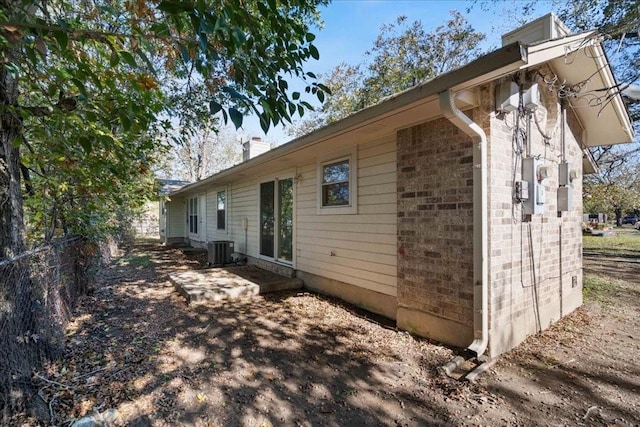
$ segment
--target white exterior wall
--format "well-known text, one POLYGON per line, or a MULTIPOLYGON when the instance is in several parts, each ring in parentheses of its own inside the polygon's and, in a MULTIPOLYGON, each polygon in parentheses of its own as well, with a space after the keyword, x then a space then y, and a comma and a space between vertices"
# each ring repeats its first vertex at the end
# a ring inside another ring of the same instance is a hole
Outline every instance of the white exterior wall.
POLYGON ((396 297, 397 276, 396 173, 396 140, 393 136, 358 146, 358 199, 357 214, 318 214, 317 163, 307 163, 298 169, 296 224, 297 230, 296 269, 396 297))

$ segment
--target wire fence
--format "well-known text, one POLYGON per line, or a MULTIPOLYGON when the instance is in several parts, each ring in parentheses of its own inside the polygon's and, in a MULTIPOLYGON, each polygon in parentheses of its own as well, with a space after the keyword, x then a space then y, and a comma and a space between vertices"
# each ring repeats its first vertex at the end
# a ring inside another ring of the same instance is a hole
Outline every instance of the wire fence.
POLYGON ((66 238, 8 259, 0 260, 0 423, 13 413, 23 411, 33 397, 31 382, 32 372, 42 367, 47 360, 52 360, 60 356, 64 347, 64 327, 79 296, 86 293, 105 254, 99 245, 82 238, 66 238))

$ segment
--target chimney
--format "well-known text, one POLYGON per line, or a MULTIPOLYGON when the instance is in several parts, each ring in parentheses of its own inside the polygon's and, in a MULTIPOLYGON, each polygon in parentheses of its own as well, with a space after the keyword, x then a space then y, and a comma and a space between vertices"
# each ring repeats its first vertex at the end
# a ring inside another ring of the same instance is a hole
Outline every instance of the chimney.
POLYGON ((532 44, 563 37, 571 34, 571 32, 561 20, 552 13, 548 14, 507 33, 502 36, 502 45, 505 46, 516 42, 520 42, 524 44, 532 44))
POLYGON ((258 156, 270 150, 270 144, 264 141, 259 137, 252 137, 247 141, 243 142, 243 162, 258 156))

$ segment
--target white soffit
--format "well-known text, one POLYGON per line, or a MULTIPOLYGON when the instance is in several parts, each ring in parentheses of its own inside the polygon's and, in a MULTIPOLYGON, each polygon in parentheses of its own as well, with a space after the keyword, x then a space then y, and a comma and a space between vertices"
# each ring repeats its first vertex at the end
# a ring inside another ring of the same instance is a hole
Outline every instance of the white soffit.
POLYGON ((551 66, 558 77, 558 84, 564 83, 567 88, 585 81, 585 83, 575 98, 568 98, 570 104, 586 131, 586 136, 582 142, 588 147, 603 146, 630 142, 633 138, 633 132, 631 123, 621 97, 616 88, 616 82, 613 76, 605 55, 599 44, 590 43, 578 50, 568 50, 566 54, 551 61, 551 66))

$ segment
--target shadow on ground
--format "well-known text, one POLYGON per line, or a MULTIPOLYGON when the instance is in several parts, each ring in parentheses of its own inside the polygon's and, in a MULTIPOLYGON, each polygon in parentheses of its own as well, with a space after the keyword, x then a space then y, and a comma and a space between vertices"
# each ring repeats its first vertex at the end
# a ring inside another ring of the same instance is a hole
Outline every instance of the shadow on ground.
POLYGON ((443 376, 437 368, 455 356, 453 351, 395 329, 392 323, 338 301, 306 292, 283 292, 242 300, 187 306, 168 281, 168 273, 204 267, 202 258, 190 259, 180 251, 148 242, 140 242, 109 268, 93 295, 84 299, 68 331, 67 354, 62 362, 52 366, 45 375, 68 388, 42 382, 41 389, 58 424, 100 409, 118 408, 121 425, 214 425, 237 426, 306 425, 338 426, 351 425, 563 425, 581 423, 589 425, 638 423, 640 370, 626 357, 637 351, 637 331, 625 337, 624 326, 630 324, 632 306, 615 318, 597 308, 583 308, 547 331, 529 339, 522 346, 502 358, 493 372, 474 385, 443 376), (593 325, 593 321, 616 324, 624 330, 593 325))

